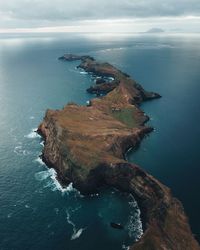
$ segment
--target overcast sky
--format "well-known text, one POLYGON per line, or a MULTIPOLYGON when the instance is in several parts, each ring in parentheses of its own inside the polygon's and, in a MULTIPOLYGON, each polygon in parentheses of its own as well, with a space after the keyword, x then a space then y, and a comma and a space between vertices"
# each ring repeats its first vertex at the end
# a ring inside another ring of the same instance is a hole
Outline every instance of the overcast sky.
POLYGON ((168 31, 173 31, 200 32, 200 0, 0 0, 0 14, 1 18, 0 25, 0 30, 17 29, 22 29, 26 31, 36 30, 41 31, 93 31, 108 32, 112 30, 114 32, 120 31, 135 32, 144 31, 155 27, 162 28, 168 31))

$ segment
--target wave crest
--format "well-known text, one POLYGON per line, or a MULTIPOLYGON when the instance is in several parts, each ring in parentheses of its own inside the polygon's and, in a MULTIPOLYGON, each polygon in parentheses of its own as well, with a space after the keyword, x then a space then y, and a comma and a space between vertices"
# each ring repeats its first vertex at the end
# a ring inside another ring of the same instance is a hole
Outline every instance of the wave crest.
POLYGON ((38 138, 42 137, 37 133, 37 128, 33 128, 29 134, 24 136, 25 137, 31 139, 38 138))
MULTIPOLYGON (((73 189, 73 185, 71 182, 67 187, 63 187, 59 182, 57 179, 57 173, 53 168, 49 168, 43 171, 37 172, 35 175, 36 180, 41 181, 46 181, 45 185, 44 186, 45 188, 50 187, 51 190, 54 191, 59 191, 64 194, 64 193, 68 194, 72 192, 76 192, 75 193, 80 195, 80 194, 74 187, 73 189)), ((43 161, 39 157, 35 160, 37 161, 43 165, 45 165, 43 161)))

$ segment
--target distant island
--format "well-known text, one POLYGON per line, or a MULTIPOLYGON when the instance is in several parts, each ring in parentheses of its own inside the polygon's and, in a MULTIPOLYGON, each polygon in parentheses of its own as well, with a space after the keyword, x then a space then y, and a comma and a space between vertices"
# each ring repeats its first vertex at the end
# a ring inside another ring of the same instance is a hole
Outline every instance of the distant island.
POLYGON ((165 31, 163 29, 159 28, 152 28, 148 30, 144 33, 164 33, 165 31))
POLYGON ((61 110, 47 110, 43 121, 38 128, 38 132, 44 139, 44 147, 42 155, 43 160, 49 167, 53 167, 57 172, 59 181, 65 186, 71 183, 83 194, 89 194, 97 192, 103 187, 113 187, 118 189, 123 192, 131 193, 137 201, 141 211, 144 233, 139 241, 130 246, 130 250, 199 250, 200 248, 197 242, 193 236, 186 216, 180 201, 173 197, 168 187, 165 186, 138 166, 126 161, 126 154, 129 149, 137 147, 144 136, 151 132, 154 129, 145 125, 149 118, 138 106, 144 101, 160 98, 159 94, 144 90, 141 85, 135 81, 128 75, 108 63, 101 63, 89 56, 80 56, 70 54, 66 54, 58 59, 65 61, 71 61, 80 60, 81 64, 78 67, 84 70, 96 78, 96 83, 86 90, 99 96, 89 101, 87 106, 80 106, 74 103, 69 103, 61 110))

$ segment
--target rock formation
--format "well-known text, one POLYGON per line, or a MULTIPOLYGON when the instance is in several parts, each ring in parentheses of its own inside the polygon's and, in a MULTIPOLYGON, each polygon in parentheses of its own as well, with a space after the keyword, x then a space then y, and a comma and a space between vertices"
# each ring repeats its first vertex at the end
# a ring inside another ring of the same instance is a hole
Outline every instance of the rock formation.
POLYGON ((130 163, 125 160, 125 155, 128 149, 136 147, 145 135, 152 131, 152 128, 144 125, 148 118, 139 107, 139 104, 144 101, 159 98, 158 94, 146 91, 137 83, 127 75, 108 63, 99 63, 89 56, 78 56, 69 54, 59 58, 66 61, 81 60, 79 67, 96 77, 101 78, 111 77, 115 80, 108 82, 103 80, 91 87, 89 91, 93 93, 106 95, 91 100, 89 106, 79 106, 75 104, 68 104, 61 110, 47 110, 46 114, 43 121, 39 126, 38 131, 43 137, 45 142, 42 156, 44 161, 49 167, 53 167, 57 171, 59 180, 63 185, 67 185, 72 182, 73 186, 85 194, 96 193, 101 187, 114 187, 124 192, 132 193, 136 200, 141 210, 144 229, 144 233, 141 239, 130 247, 131 250, 199 250, 200 248, 193 236, 186 216, 183 208, 181 204, 177 199, 173 197, 168 187, 165 186, 138 166, 130 163))

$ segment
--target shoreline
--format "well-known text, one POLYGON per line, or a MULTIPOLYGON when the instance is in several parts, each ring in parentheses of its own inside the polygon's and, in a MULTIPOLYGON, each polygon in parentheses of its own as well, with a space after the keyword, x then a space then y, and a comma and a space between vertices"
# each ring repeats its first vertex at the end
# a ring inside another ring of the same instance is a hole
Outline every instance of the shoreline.
POLYGON ((141 213, 142 220, 144 228, 144 233, 141 239, 129 248, 133 250, 144 249, 158 249, 187 250, 200 249, 198 244, 194 238, 190 229, 187 218, 180 202, 172 196, 169 189, 136 165, 126 161, 125 156, 128 149, 136 147, 140 143, 144 136, 151 132, 153 128, 143 125, 148 121, 149 117, 139 108, 139 104, 144 101, 160 98, 158 94, 146 91, 128 75, 124 73, 107 63, 99 63, 89 56, 78 56, 69 54, 59 58, 60 60, 69 61, 81 60, 81 64, 78 67, 99 77, 103 80, 104 77, 112 77, 115 79, 108 83, 103 81, 91 86, 88 92, 104 96, 90 100, 90 105, 86 106, 79 106, 72 103, 65 106, 63 110, 48 110, 43 121, 38 129, 38 133, 43 137, 45 142, 42 157, 47 166, 52 167, 57 171, 59 180, 67 185, 72 182, 74 187, 84 194, 92 193, 103 187, 113 187, 125 192, 132 194, 138 203, 141 213), (97 144, 99 148, 95 148, 97 144))

